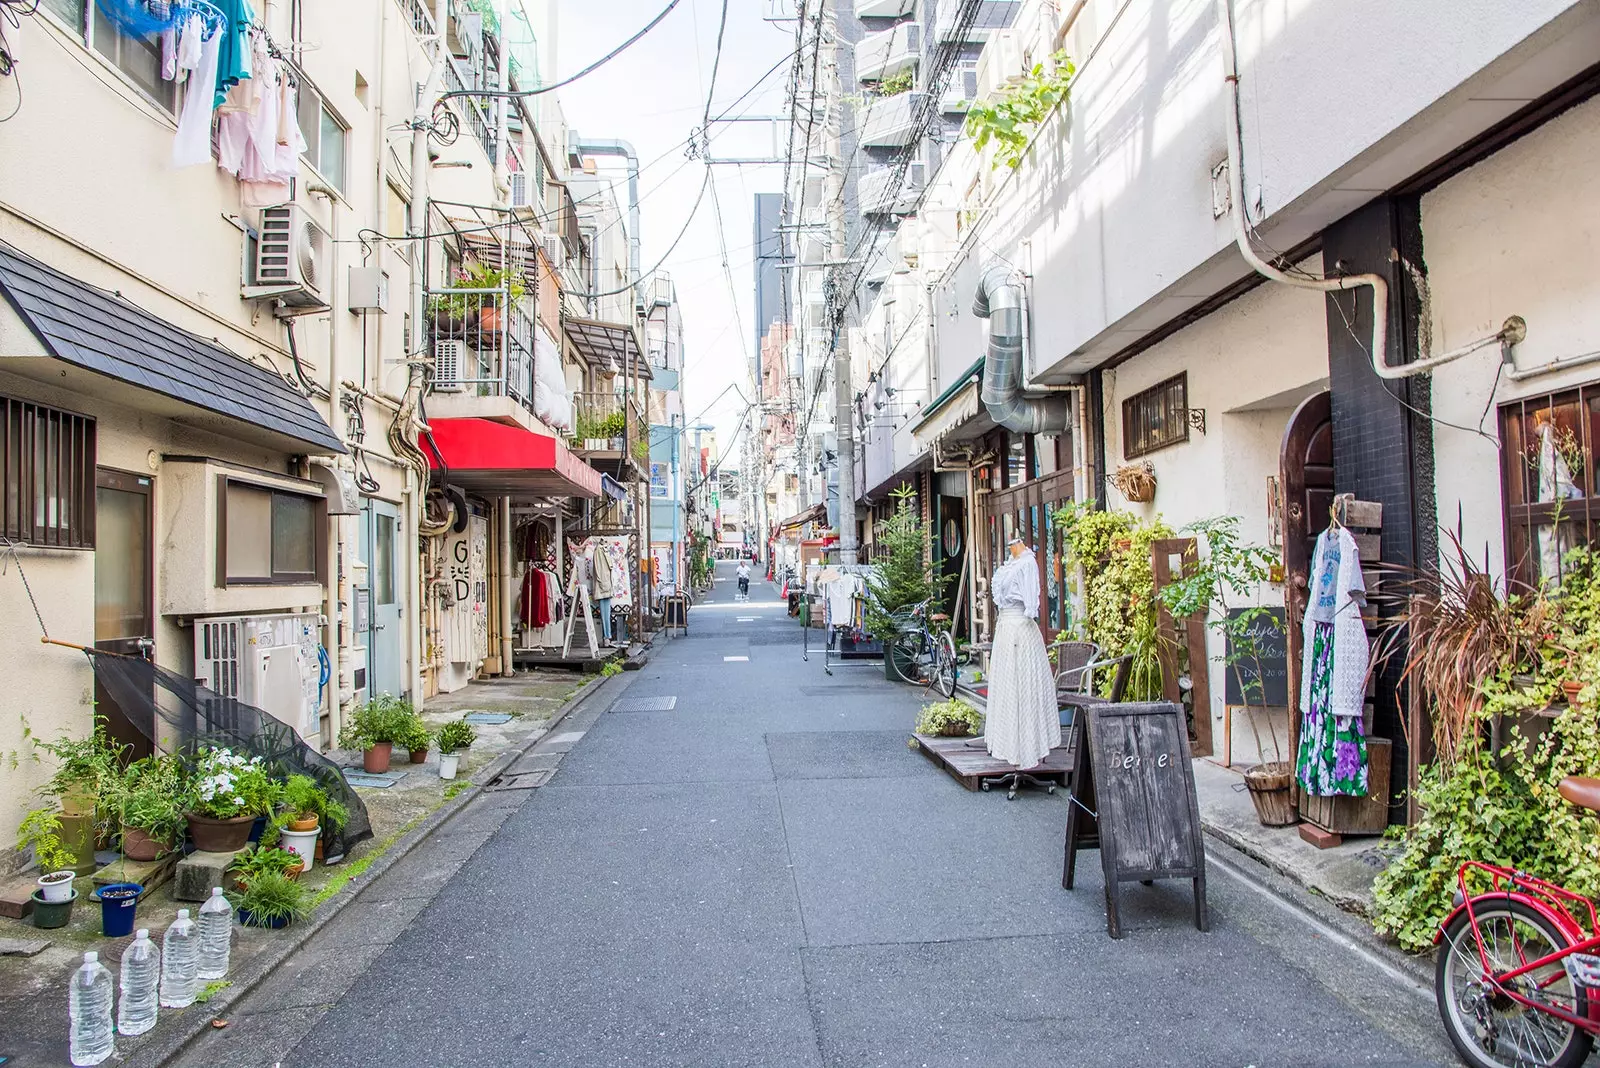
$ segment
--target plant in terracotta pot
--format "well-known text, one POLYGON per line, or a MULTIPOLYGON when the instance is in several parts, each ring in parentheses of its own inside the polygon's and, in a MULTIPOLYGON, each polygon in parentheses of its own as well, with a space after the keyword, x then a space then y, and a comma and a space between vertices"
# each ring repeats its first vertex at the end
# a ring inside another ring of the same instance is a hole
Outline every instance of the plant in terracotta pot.
POLYGON ((41 792, 59 799, 62 816, 69 820, 84 819, 92 822, 97 836, 113 830, 114 815, 109 804, 121 779, 123 760, 130 747, 118 743, 110 736, 105 716, 95 715, 89 736, 77 739, 64 733, 52 741, 32 741, 35 748, 50 756, 56 764, 56 770, 41 792))
POLYGON ((461 719, 446 724, 438 731, 437 742, 440 752, 440 777, 447 780, 456 778, 461 750, 468 748, 476 741, 476 732, 472 725, 461 719))
POLYGON ((199 851, 230 852, 241 849, 249 839, 252 825, 257 817, 269 814, 278 787, 268 774, 259 756, 248 758, 227 748, 202 748, 196 757, 191 780, 190 806, 186 814, 190 835, 199 851))
POLYGON ((278 804, 278 812, 273 821, 275 836, 284 848, 300 856, 308 869, 313 867, 324 829, 341 830, 348 820, 348 811, 344 805, 328 796, 327 792, 308 775, 291 775, 283 785, 278 804))
POLYGON ((354 711, 340 734, 339 743, 342 748, 363 752, 363 767, 366 772, 375 774, 388 771, 393 745, 404 733, 408 725, 417 715, 410 701, 387 694, 379 694, 354 711))
POLYGON ((56 903, 71 901, 73 894, 74 867, 79 861, 74 852, 66 847, 61 836, 62 828, 59 814, 53 809, 41 809, 30 811, 19 826, 19 848, 31 848, 41 874, 37 881, 40 895, 45 902, 56 903))
POLYGON ((413 714, 400 731, 400 736, 395 739, 395 745, 407 751, 411 764, 421 764, 426 762, 429 749, 433 742, 433 736, 418 715, 413 714))
POLYGON ((309 914, 309 895, 307 889, 282 873, 264 872, 251 880, 238 899, 237 908, 239 921, 246 926, 280 929, 309 914))
POLYGON ((136 761, 128 766, 118 787, 115 806, 120 822, 123 854, 126 859, 141 861, 155 860, 172 849, 181 838, 187 826, 188 783, 181 762, 173 756, 152 756, 136 761))

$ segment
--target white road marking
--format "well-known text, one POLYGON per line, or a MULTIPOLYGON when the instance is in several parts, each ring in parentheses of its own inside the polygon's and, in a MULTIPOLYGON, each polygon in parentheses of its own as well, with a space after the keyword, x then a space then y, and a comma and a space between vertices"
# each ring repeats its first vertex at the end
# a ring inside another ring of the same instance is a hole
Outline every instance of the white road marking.
POLYGON ((751 622, 755 621, 760 617, 752 617, 746 616, 744 617, 736 617, 736 622, 751 622))
POLYGON ((724 656, 724 662, 748 662, 749 656, 724 656))
POLYGON ((584 732, 565 732, 548 739, 548 740, 555 744, 579 741, 584 736, 584 732))

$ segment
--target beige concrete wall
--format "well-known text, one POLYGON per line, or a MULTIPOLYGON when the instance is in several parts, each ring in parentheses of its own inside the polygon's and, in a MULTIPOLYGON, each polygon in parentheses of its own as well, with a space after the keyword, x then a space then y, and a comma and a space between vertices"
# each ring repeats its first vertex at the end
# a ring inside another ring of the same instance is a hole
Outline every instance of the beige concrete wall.
MULTIPOLYGON (((1587 101, 1425 195, 1422 201, 1423 244, 1432 300, 1433 350, 1441 353, 1495 333, 1513 313, 1527 319, 1527 339, 1514 350, 1517 367, 1533 369, 1559 359, 1600 351, 1600 285, 1594 270, 1600 259, 1600 176, 1593 163, 1600 154, 1600 100, 1587 101)), ((1558 392, 1600 380, 1600 361, 1515 382, 1500 373, 1500 347, 1494 346, 1438 369, 1432 376, 1438 522, 1445 531, 1460 529, 1465 548, 1481 561, 1487 551, 1490 573, 1499 574, 1506 564, 1502 524, 1501 467, 1496 406, 1516 399, 1558 392)))

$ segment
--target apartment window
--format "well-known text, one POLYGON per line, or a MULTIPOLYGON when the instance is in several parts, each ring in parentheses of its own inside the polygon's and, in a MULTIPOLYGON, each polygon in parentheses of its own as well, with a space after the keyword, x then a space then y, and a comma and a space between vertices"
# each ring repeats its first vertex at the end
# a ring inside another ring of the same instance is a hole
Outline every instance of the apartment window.
POLYGON ((92 418, 15 399, 0 397, 0 478, 3 482, 3 535, 9 539, 40 546, 92 550, 95 541, 96 425, 92 418))
POLYGON ((1124 401, 1122 407, 1123 453, 1125 459, 1133 459, 1174 444, 1187 441, 1189 436, 1186 374, 1180 374, 1134 395, 1124 401))
POLYGON ((43 6, 81 35, 86 44, 120 71, 151 100, 169 112, 177 112, 177 83, 163 80, 160 75, 161 63, 159 38, 147 41, 125 35, 105 17, 97 5, 91 11, 85 0, 43 0, 43 6))
POLYGON ((301 128, 308 142, 304 157, 330 185, 342 193, 346 183, 346 152, 348 128, 329 108, 325 100, 310 83, 302 79, 299 86, 298 109, 301 128))
POLYGON ((1512 578, 1531 584, 1560 582, 1565 554, 1574 547, 1591 542, 1600 514, 1593 500, 1600 487, 1595 470, 1595 443, 1600 434, 1600 383, 1569 391, 1527 398, 1501 407, 1502 474, 1507 572, 1512 578))
POLYGON ((315 582, 317 570, 317 498, 226 479, 222 522, 225 584, 315 582))

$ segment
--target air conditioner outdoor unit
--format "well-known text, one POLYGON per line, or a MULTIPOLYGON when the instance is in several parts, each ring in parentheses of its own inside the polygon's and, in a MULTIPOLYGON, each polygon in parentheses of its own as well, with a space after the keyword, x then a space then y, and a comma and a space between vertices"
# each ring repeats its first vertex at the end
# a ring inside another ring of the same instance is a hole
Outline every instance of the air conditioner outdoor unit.
POLYGON ((541 245, 553 269, 559 270, 564 266, 566 258, 566 250, 564 241, 559 235, 546 233, 540 236, 541 245))
POLYGON ((246 297, 273 296, 294 307, 327 307, 326 291, 331 267, 331 237, 300 205, 287 204, 263 209, 256 249, 254 285, 245 288, 246 297))
POLYGON ((435 393, 454 393, 463 391, 462 369, 472 357, 466 341, 461 339, 439 339, 434 342, 434 368, 432 388, 435 393))
POLYGON ((530 193, 532 186, 530 173, 523 171, 516 171, 509 174, 509 202, 511 207, 531 207, 530 193))
MULTIPOLYGON (((297 730, 303 738, 320 745, 320 665, 318 656, 320 619, 316 614, 284 614, 255 616, 201 617, 194 624, 195 678, 219 695, 255 707, 297 730)), ((226 717, 226 712, 218 710, 217 717, 226 717)))

